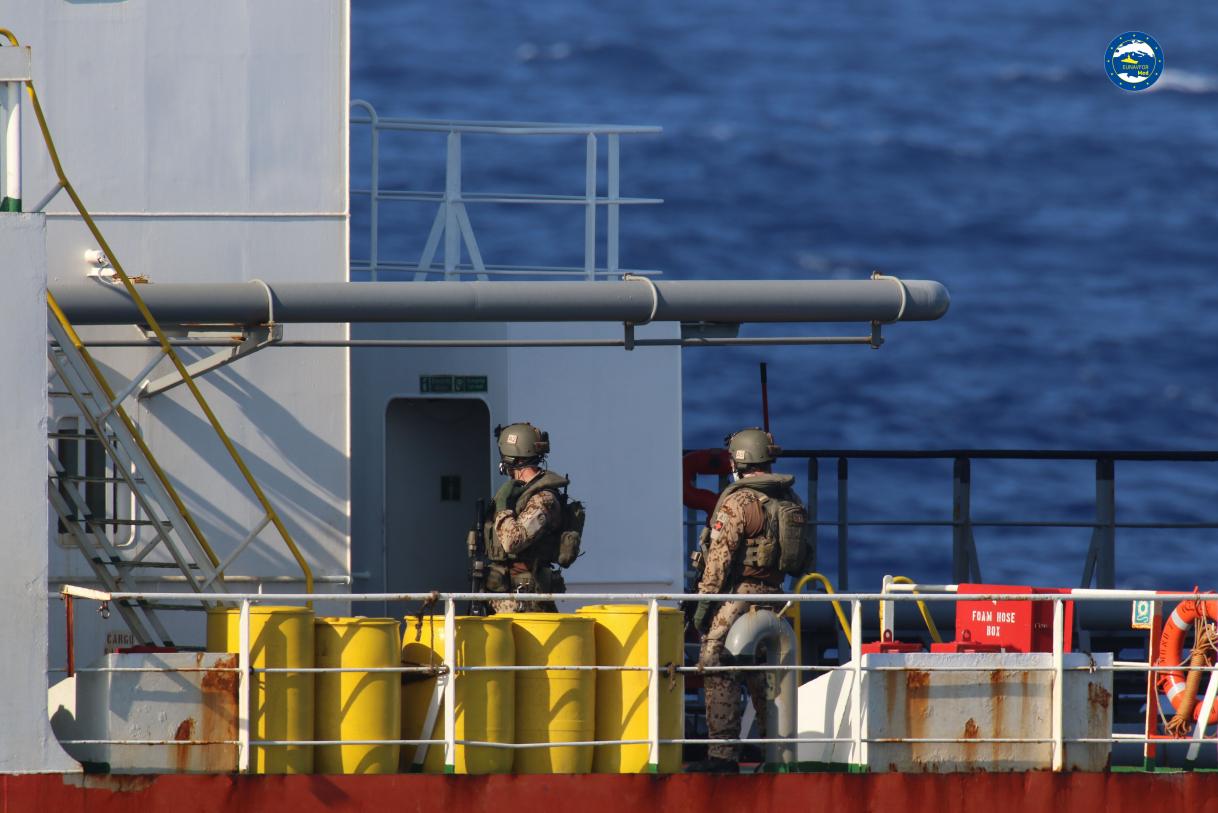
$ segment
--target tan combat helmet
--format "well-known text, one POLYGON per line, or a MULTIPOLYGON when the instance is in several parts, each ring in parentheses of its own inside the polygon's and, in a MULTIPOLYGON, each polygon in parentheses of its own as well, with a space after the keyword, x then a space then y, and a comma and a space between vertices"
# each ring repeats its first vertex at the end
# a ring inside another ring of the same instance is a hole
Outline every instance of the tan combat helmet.
POLYGON ((761 465, 772 464, 782 449, 775 444, 772 435, 760 428, 753 427, 741 430, 729 436, 725 440, 733 466, 737 470, 761 465))
POLYGON ((534 465, 541 462, 550 450, 548 434, 526 422, 522 422, 496 427, 495 433, 501 457, 501 470, 505 467, 513 468, 525 465, 534 465))

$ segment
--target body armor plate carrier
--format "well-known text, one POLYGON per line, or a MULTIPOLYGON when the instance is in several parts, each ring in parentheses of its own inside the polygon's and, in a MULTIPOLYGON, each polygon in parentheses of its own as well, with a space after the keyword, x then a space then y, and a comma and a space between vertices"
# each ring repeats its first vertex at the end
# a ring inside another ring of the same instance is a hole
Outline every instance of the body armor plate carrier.
MULTIPOLYGON (((746 540, 740 564, 748 568, 772 570, 792 575, 801 575, 805 569, 814 565, 810 543, 807 512, 793 488, 794 477, 789 475, 761 474, 742 478, 724 489, 710 517, 712 521, 726 497, 741 489, 749 489, 759 493, 764 514, 764 527, 760 534, 746 540)), ((704 528, 700 541, 700 549, 695 556, 695 568, 700 575, 709 546, 709 528, 704 528)))
MULTIPOLYGON (((584 505, 579 501, 570 498, 565 492, 570 480, 553 472, 546 471, 527 483, 516 482, 509 502, 518 516, 533 496, 545 490, 553 491, 557 497, 561 508, 561 523, 557 529, 548 529, 523 550, 516 554, 508 554, 495 538, 493 514, 485 524, 485 548, 493 570, 498 570, 503 577, 517 563, 523 563, 534 578, 537 586, 542 592, 563 592, 562 577, 550 567, 556 564, 565 569, 571 566, 579 556, 585 519, 584 505)), ((497 590, 488 580, 488 591, 503 592, 511 589, 506 584, 497 590)))

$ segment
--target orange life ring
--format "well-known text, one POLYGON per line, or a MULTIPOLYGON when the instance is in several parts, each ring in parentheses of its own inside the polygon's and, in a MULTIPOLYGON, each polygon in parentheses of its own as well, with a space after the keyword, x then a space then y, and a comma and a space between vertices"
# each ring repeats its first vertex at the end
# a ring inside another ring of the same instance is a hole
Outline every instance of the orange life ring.
POLYGON ((705 512, 708 516, 714 509, 718 500, 719 493, 696 487, 696 475, 724 475, 731 472, 731 461, 725 449, 708 449, 689 452, 683 456, 683 504, 687 507, 705 512))
MULTIPOLYGON (((1218 621, 1218 600, 1196 600, 1182 601, 1164 622, 1157 653, 1155 666, 1181 667, 1184 639, 1199 617, 1218 621)), ((1187 678, 1183 671, 1159 672, 1158 685, 1174 709, 1179 710, 1187 678)), ((1214 704, 1206 724, 1212 725, 1218 722, 1218 704, 1214 704)), ((1194 721, 1199 717, 1201 707, 1199 703, 1193 710, 1194 721)))

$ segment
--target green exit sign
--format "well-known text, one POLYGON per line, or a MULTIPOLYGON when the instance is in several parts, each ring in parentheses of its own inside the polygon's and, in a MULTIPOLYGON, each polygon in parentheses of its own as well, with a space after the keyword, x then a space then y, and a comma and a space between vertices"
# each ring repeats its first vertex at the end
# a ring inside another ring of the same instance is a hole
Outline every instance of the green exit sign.
POLYGON ((421 375, 420 380, 420 393, 482 393, 487 392, 487 376, 426 375, 421 375))

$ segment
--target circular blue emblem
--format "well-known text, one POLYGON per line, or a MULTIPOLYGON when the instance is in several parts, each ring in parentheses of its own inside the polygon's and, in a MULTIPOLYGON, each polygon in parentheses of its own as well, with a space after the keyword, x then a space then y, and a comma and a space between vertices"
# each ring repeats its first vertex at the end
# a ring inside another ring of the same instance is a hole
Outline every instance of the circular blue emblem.
POLYGON ((1107 75, 1116 86, 1124 90, 1139 91, 1149 88, 1160 78, 1164 65, 1163 50, 1154 38, 1143 32, 1132 31, 1121 34, 1111 41, 1106 52, 1105 62, 1107 75))

